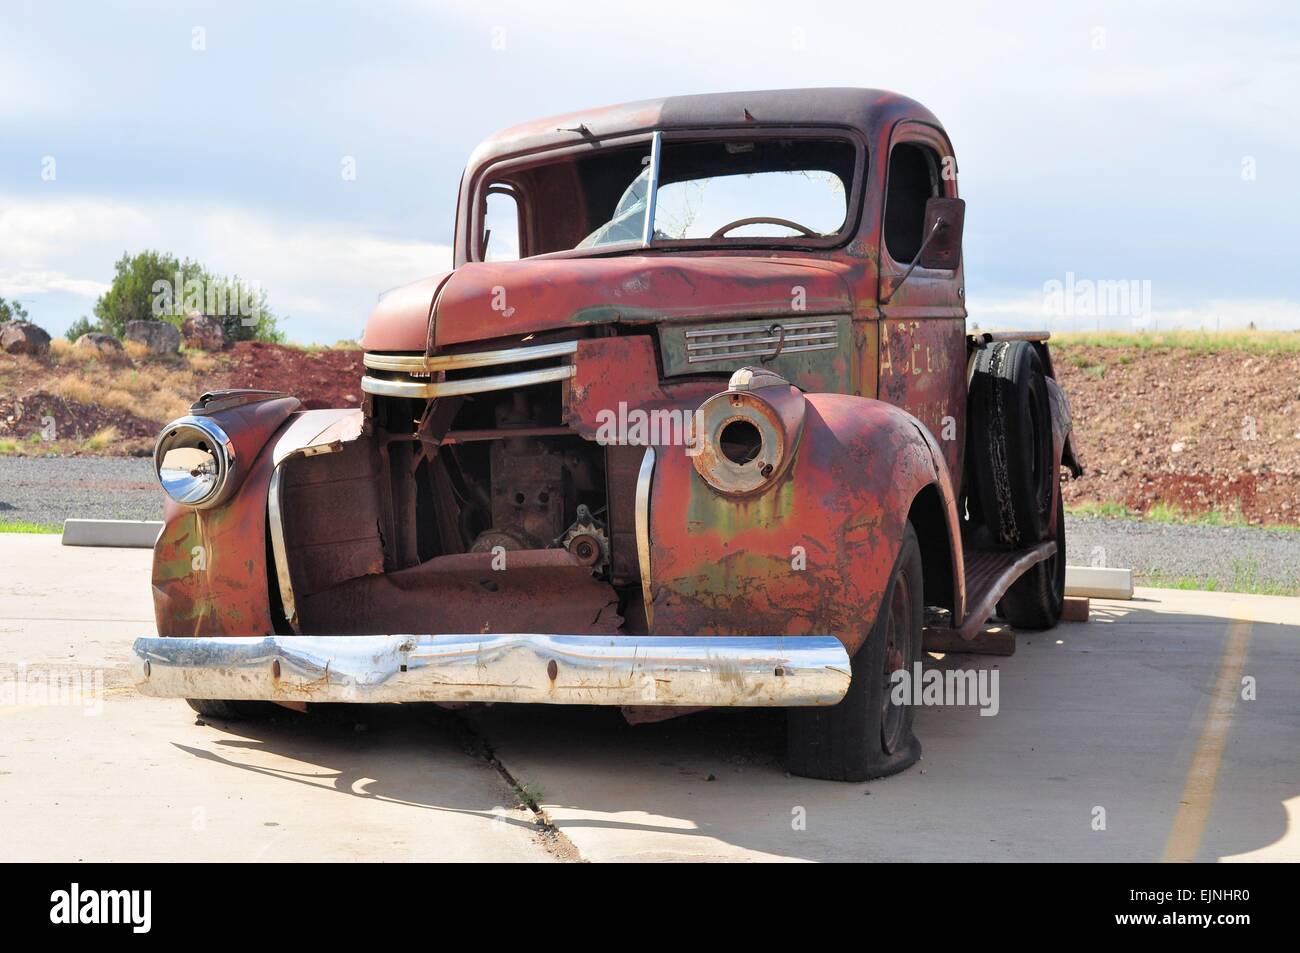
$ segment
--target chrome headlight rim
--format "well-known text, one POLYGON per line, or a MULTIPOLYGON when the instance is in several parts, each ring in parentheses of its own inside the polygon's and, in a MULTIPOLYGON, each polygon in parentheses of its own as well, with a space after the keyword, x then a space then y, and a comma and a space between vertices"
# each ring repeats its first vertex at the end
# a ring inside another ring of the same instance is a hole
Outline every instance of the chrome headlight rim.
POLYGON ((233 443, 223 429, 210 418, 188 414, 171 422, 162 429, 155 443, 154 452, 155 475, 168 497, 180 505, 200 509, 215 505, 225 499, 227 489, 232 486, 237 459, 233 443), (211 486, 203 495, 193 499, 177 497, 163 478, 162 468, 167 452, 173 449, 182 449, 177 438, 186 431, 197 434, 196 449, 205 443, 216 466, 216 474, 211 486))

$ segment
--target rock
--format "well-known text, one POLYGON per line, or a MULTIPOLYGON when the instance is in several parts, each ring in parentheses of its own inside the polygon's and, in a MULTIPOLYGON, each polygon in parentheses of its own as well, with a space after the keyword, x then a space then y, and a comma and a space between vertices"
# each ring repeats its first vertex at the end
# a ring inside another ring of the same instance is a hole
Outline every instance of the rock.
POLYGON ((180 331, 173 325, 165 321, 153 320, 135 320, 127 323, 124 335, 124 340, 137 342, 145 345, 151 355, 173 355, 179 352, 181 337, 180 331))
POLYGON ((49 351, 50 335, 35 324, 21 320, 0 323, 0 349, 7 353, 38 355, 49 351))
POLYGON ((96 350, 101 354, 108 356, 116 356, 121 353, 123 349, 122 345, 116 338, 109 334, 98 332, 90 332, 80 336, 74 344, 75 348, 96 350))
POLYGON ((188 347, 205 350, 221 350, 226 342, 224 330, 221 322, 218 318, 193 312, 183 321, 182 330, 188 347))

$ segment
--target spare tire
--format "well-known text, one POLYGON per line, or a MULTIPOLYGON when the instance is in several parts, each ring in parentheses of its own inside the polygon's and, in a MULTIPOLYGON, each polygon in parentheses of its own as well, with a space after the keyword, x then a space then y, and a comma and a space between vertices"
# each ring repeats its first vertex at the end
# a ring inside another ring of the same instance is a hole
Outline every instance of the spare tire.
POLYGON ((999 603, 999 614, 1017 629, 1048 629, 1054 627, 1061 618, 1064 604, 1066 557, 1066 538, 1063 505, 1058 495, 1055 537, 1058 549, 1052 557, 1033 566, 1011 585, 999 603))
POLYGON ((974 489, 986 528, 995 542, 1017 549, 1045 540, 1050 522, 1054 486, 1059 477, 1055 474, 1049 397, 1042 362, 1036 348, 1028 341, 991 343, 978 354, 969 392, 968 456, 973 465, 974 489))

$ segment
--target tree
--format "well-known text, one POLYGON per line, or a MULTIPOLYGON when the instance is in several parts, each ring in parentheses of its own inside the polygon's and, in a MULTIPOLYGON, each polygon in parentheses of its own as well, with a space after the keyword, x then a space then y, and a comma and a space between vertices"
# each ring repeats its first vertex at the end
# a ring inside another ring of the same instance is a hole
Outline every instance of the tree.
POLYGON ((0 297, 0 323, 16 320, 28 320, 28 313, 21 303, 16 300, 8 302, 2 297, 0 297))
POLYGON ((220 318, 228 340, 258 340, 282 342, 284 335, 278 328, 278 318, 269 308, 265 291, 239 278, 216 275, 191 259, 178 260, 174 255, 147 250, 132 256, 125 253, 115 264, 115 277, 108 291, 97 300, 94 311, 101 329, 121 338, 128 323, 134 320, 165 320, 179 326, 190 312, 197 312, 220 318))
POLYGON ((86 316, 82 316, 73 323, 67 330, 64 335, 66 340, 73 343, 84 334, 97 331, 101 328, 97 323, 92 321, 86 316))

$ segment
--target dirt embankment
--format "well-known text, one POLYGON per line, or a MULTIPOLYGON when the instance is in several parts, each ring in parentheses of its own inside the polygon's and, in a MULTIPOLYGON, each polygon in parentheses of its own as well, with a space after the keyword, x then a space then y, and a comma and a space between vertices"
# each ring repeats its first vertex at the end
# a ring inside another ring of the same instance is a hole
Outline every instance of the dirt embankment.
POLYGON ((0 354, 0 451, 19 454, 106 455, 139 455, 149 451, 161 425, 185 413, 190 403, 205 391, 237 387, 282 390, 300 398, 307 407, 357 406, 360 399, 361 351, 345 349, 308 350, 254 342, 242 342, 220 353, 191 352, 169 359, 148 358, 137 350, 112 360, 87 356, 63 345, 41 358, 0 354))
POLYGON ((1216 511, 1257 524, 1300 524, 1300 353, 1255 354, 1236 351, 1068 346, 1054 352, 1057 374, 1072 402, 1078 445, 1088 473, 1066 485, 1066 503, 1120 503, 1131 511, 1144 512, 1162 504, 1193 514, 1216 511))

